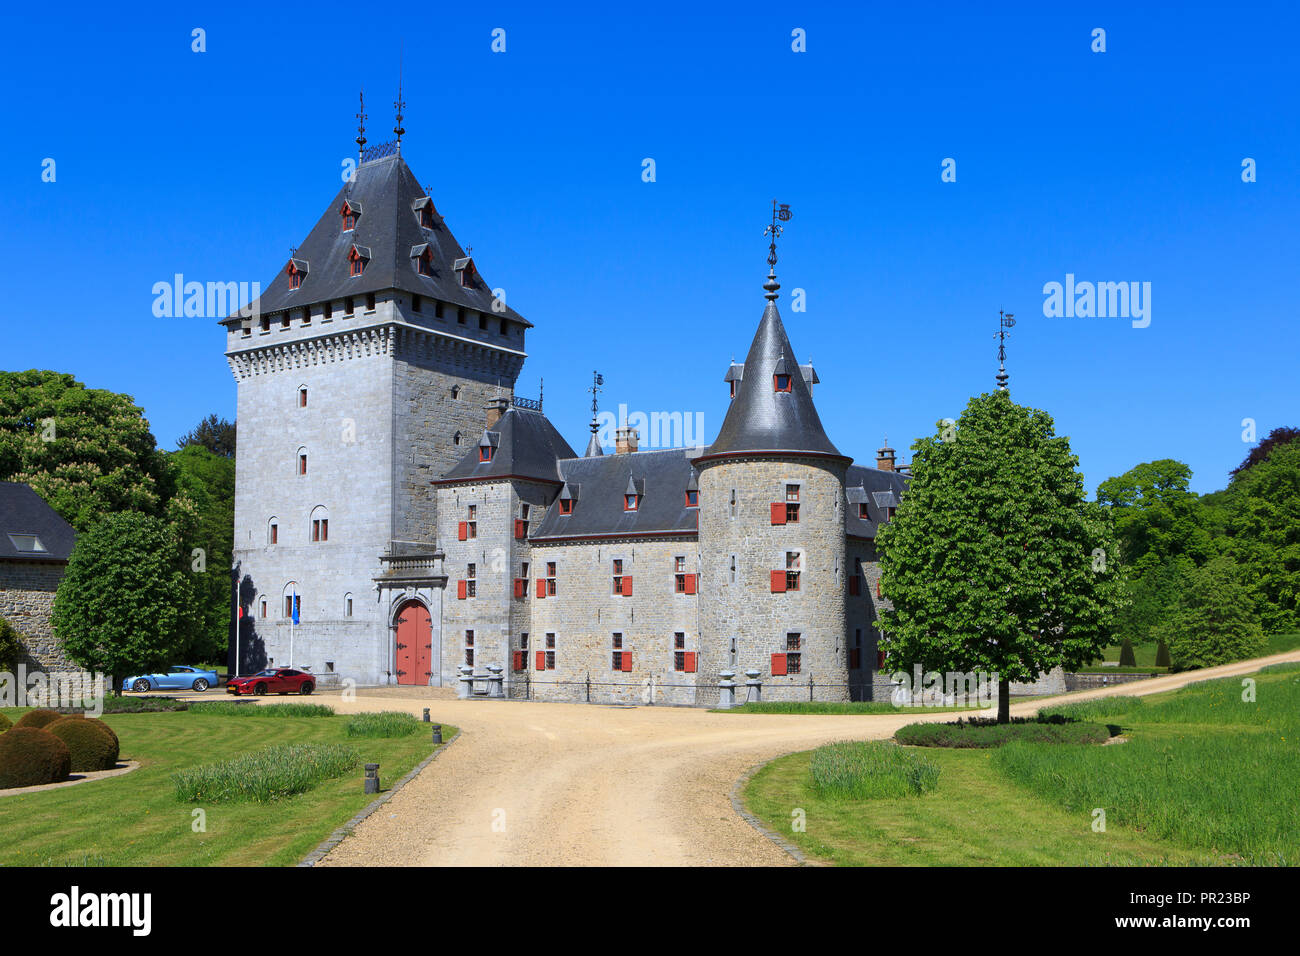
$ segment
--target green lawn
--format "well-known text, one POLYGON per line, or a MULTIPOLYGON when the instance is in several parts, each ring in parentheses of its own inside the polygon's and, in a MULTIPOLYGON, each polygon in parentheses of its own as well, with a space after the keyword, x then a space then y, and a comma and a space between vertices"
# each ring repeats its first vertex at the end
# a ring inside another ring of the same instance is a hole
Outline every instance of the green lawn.
MULTIPOLYGON (((109 715, 103 719, 120 735, 123 759, 139 760, 143 766, 127 775, 39 793, 0 797, 0 865, 112 866, 293 865, 374 799, 362 792, 361 768, 300 795, 267 804, 234 803, 206 807, 206 833, 192 831, 194 804, 177 802, 170 776, 176 770, 223 760, 278 743, 343 743, 361 750, 363 762, 379 762, 382 786, 388 788, 433 751, 428 732, 390 739, 346 737, 347 716, 261 719, 176 712, 109 715)), ((3 712, 14 720, 24 711, 14 708, 3 712)), ((443 724, 444 741, 457 731, 443 724)))
POLYGON ((909 747, 940 766, 938 789, 922 796, 866 800, 821 799, 811 788, 809 751, 780 758, 758 771, 742 795, 753 813, 812 857, 843 865, 1013 865, 1294 864, 1300 860, 1300 829, 1295 826, 1294 796, 1300 769, 1300 668, 1287 667, 1257 674, 1257 702, 1241 702, 1241 678, 1210 682, 1146 699, 1138 705, 1119 703, 1113 712, 1089 717, 1119 724, 1130 742, 1105 747, 1014 743, 994 752, 909 747), (1093 832, 1093 808, 1106 809, 1106 833, 1093 832), (806 812, 806 833, 792 831, 792 811, 806 812))
MULTIPOLYGON (((1300 648, 1300 633, 1268 635, 1265 648, 1259 656, 1269 656, 1300 648)), ((1133 645, 1136 663, 1139 668, 1144 670, 1154 666, 1158 644, 1154 641, 1133 645)), ((1094 662, 1094 666, 1100 666, 1102 661, 1118 662, 1122 645, 1116 644, 1105 648, 1101 658, 1094 662)), ((1109 672, 1111 668, 1105 668, 1109 672)))

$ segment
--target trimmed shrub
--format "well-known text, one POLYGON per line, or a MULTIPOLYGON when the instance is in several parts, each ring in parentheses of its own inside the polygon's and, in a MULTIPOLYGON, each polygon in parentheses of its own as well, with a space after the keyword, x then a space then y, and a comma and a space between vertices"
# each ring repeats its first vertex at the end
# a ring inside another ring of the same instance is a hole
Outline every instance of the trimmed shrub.
POLYGON ((52 733, 38 728, 16 726, 0 736, 0 789, 41 785, 66 780, 71 771, 71 754, 66 744, 52 733))
POLYGON ((128 697, 120 695, 111 695, 104 700, 103 713, 107 714, 126 713, 169 712, 188 710, 190 706, 187 702, 165 697, 128 697))
POLYGON ((411 714, 396 712, 364 712, 352 715, 346 726, 346 734, 351 737, 389 738, 407 736, 415 733, 421 729, 422 722, 411 714))
POLYGON ((324 744, 284 744, 270 747, 215 764, 202 766, 175 773, 171 777, 178 801, 200 803, 251 802, 266 803, 310 790, 325 780, 340 776, 352 769, 361 761, 356 749, 344 745, 324 744))
POLYGON ((8 717, 3 714, 0 714, 0 733, 5 732, 13 726, 13 722, 8 717))
POLYGON ((1130 640, 1127 637, 1122 640, 1118 662, 1120 667, 1137 667, 1135 653, 1130 640))
POLYGON ((72 772, 86 772, 107 770, 116 767, 120 749, 120 745, 116 734, 99 720, 70 718, 66 717, 48 725, 45 730, 64 742, 70 751, 72 772))
POLYGON ((924 757, 908 752, 893 744, 880 741, 846 741, 825 745, 816 749, 810 760, 810 773, 813 789, 822 796, 853 799, 892 798, 918 795, 936 789, 940 773, 939 767, 924 757))
POLYGON ((1157 651, 1155 660, 1156 666, 1161 667, 1168 668, 1172 666, 1170 653, 1168 645, 1164 640, 1159 640, 1157 644, 1157 651))
POLYGON ((14 727, 21 728, 43 729, 55 721, 67 716, 51 709, 35 709, 23 714, 14 727))
POLYGON ((191 713, 209 715, 251 717, 333 717, 335 712, 329 706, 316 704, 297 704, 293 703, 260 705, 253 703, 240 703, 232 701, 204 702, 191 704, 189 708, 191 713))
POLYGON ((973 718, 968 721, 959 720, 954 723, 918 723, 905 726, 896 732, 895 739, 901 744, 915 746, 962 748, 995 748, 1013 741, 1060 744, 1100 744, 1112 736, 1105 725, 1072 721, 1062 716, 1048 716, 1033 719, 1015 718, 1008 724, 1000 724, 993 719, 973 718))

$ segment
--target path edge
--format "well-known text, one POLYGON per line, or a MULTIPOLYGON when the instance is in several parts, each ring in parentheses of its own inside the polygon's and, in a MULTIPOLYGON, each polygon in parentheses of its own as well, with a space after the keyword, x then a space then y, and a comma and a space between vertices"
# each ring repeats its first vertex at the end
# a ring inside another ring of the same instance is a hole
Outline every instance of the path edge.
POLYGON ((335 831, 297 864, 298 867, 313 867, 354 831, 356 827, 390 799, 425 769, 455 742, 464 732, 459 729, 452 737, 439 746, 388 790, 379 796, 360 811, 350 820, 335 831))
POLYGON ((734 811, 760 834, 772 842, 793 859, 798 866, 821 865, 810 860, 803 851, 768 827, 746 808, 740 796, 741 791, 754 775, 769 764, 785 757, 804 752, 804 750, 796 750, 780 754, 753 766, 743 773, 734 783, 729 796, 734 811))

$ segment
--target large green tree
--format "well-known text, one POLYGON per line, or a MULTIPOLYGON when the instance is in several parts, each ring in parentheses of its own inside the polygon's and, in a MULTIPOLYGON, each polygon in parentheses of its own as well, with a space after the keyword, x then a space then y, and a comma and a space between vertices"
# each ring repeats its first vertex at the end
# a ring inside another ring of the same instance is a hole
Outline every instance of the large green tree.
POLYGON ((86 387, 70 375, 49 371, 31 370, 20 372, 0 372, 0 480, 29 483, 74 529, 85 531, 104 514, 129 510, 160 516, 172 491, 170 474, 142 412, 129 396, 86 387))
POLYGON ((166 668, 194 644, 201 629, 202 615, 196 596, 196 575, 192 570, 190 552, 183 539, 193 530, 139 512, 129 511, 109 515, 79 537, 54 600, 52 624, 67 656, 86 669, 111 674, 114 688, 128 673, 166 668))
POLYGON ((234 459, 215 454, 200 444, 190 444, 167 456, 176 473, 177 499, 186 498, 194 505, 193 530, 185 542, 191 555, 191 568, 196 577, 196 591, 202 614, 202 627, 195 645, 186 651, 186 659, 197 663, 224 660, 229 643, 232 607, 230 573, 233 550, 233 522, 235 467, 234 459), (202 551, 202 561, 193 553, 196 548, 202 551))
POLYGON ((999 681, 999 721, 1009 721, 1009 682, 1030 681, 1057 666, 1076 667, 1094 658, 1111 639, 1114 613, 1122 599, 1115 564, 1115 544, 1107 510, 1085 499, 1082 478, 1067 438, 1055 436, 1053 420, 1047 413, 1015 404, 1004 391, 972 398, 953 429, 940 422, 936 434, 913 443, 912 477, 895 517, 879 533, 883 594, 894 608, 881 614, 882 644, 889 668, 994 673, 999 681))
POLYGON ((215 413, 209 415, 178 441, 178 449, 194 445, 202 446, 213 453, 224 458, 234 459, 236 452, 236 425, 223 418, 219 418, 215 413))
POLYGON ((1219 665, 1258 656, 1265 648, 1264 633, 1255 612, 1255 601, 1241 569, 1230 557, 1220 556, 1210 560, 1206 565, 1191 571, 1176 603, 1166 618, 1156 629, 1156 635, 1167 643, 1174 668, 1179 670, 1219 665))
POLYGON ((1227 537, 1224 549, 1238 564, 1256 602, 1256 609, 1266 633, 1276 633, 1300 630, 1300 438, 1274 446, 1268 455, 1234 477, 1224 496, 1227 519, 1227 537))

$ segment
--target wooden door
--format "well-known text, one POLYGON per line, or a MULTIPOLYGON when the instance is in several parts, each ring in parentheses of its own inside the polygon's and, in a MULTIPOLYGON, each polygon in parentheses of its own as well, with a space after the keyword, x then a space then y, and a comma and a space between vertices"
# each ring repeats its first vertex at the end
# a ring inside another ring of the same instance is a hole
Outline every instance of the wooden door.
POLYGON ((416 685, 423 686, 428 684, 431 675, 432 655, 431 617, 428 609, 418 602, 408 602, 399 609, 397 620, 395 664, 398 684, 416 685))

